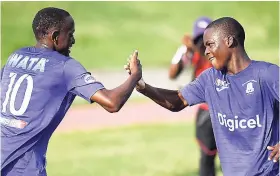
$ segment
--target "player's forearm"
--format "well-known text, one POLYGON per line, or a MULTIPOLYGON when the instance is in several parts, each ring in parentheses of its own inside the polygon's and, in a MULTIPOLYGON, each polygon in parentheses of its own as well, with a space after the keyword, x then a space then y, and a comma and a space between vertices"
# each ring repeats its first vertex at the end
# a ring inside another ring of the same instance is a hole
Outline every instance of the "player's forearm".
POLYGON ((137 83, 138 79, 137 80, 136 76, 131 75, 124 83, 114 89, 111 90, 111 98, 113 102, 115 111, 119 111, 131 95, 137 83))
POLYGON ((161 106, 171 111, 176 112, 181 110, 185 107, 184 103, 181 99, 178 94, 178 91, 174 90, 170 90, 153 87, 151 85, 145 84, 145 88, 140 90, 141 89, 137 89, 139 92, 148 97, 155 102, 161 106))

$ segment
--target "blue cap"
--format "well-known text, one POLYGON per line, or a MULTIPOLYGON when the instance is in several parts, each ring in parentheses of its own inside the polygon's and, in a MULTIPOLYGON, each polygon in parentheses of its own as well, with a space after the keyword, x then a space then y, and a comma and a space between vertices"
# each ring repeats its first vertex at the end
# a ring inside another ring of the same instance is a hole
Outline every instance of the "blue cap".
POLYGON ((201 17, 197 19, 194 24, 193 29, 193 38, 194 40, 199 36, 203 34, 206 28, 212 21, 210 18, 206 17, 201 17))

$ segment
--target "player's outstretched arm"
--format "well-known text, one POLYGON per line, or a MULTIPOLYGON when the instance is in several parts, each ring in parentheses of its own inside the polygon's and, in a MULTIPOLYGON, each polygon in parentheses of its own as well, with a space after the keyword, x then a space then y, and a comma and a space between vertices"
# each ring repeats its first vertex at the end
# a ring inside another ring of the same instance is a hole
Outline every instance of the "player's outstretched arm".
MULTIPOLYGON (((148 97, 161 106, 171 111, 175 112, 179 111, 183 109, 188 105, 186 100, 183 97, 179 91, 174 90, 170 90, 159 88, 154 87, 149 85, 144 82, 143 78, 141 78, 138 82, 136 86, 136 90, 144 95, 148 97)), ((131 67, 129 63, 123 68, 130 74, 131 74, 131 67)))
POLYGON ((188 106, 187 102, 183 97, 179 91, 175 90, 170 90, 159 88, 154 87, 148 84, 144 83, 143 79, 141 84, 137 84, 136 89, 139 92, 148 97, 155 102, 161 106, 171 111, 176 112, 177 112, 183 109, 187 106, 188 106))
POLYGON ((142 67, 138 59, 137 60, 138 54, 136 50, 130 60, 130 64, 132 67, 131 71, 132 71, 131 75, 129 77, 124 83, 117 87, 111 90, 103 89, 100 90, 95 93, 91 98, 91 100, 99 104, 100 105, 109 112, 113 113, 114 112, 118 112, 122 107, 128 99, 133 91, 137 83, 142 76, 142 67))

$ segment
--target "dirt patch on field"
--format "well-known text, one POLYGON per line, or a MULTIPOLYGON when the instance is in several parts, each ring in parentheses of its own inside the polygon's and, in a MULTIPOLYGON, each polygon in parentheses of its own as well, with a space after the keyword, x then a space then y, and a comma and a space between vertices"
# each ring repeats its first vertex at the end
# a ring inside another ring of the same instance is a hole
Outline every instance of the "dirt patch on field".
POLYGON ((87 130, 124 126, 136 124, 166 123, 180 122, 181 121, 183 122, 192 120, 198 107, 189 107, 179 112, 171 112, 167 110, 152 102, 145 102, 143 103, 129 103, 125 105, 118 113, 109 113, 101 107, 97 105, 87 105, 75 107, 70 108, 70 109, 56 131, 57 132, 67 132, 75 130, 83 131, 87 130))

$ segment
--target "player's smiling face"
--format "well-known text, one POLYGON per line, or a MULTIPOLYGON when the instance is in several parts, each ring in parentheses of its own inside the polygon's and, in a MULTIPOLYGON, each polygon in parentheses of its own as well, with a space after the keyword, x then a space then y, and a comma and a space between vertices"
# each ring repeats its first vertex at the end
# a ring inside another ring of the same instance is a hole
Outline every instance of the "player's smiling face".
POLYGON ((68 16, 65 20, 60 31, 59 32, 55 46, 56 51, 64 55, 69 56, 70 50, 72 46, 75 42, 74 34, 75 30, 75 26, 73 18, 70 16, 68 16))
POLYGON ((205 54, 215 69, 220 70, 226 68, 229 59, 230 53, 229 48, 226 44, 226 42, 221 33, 213 28, 209 28, 205 30, 203 38, 204 40, 204 44, 206 48, 205 50, 205 54))

